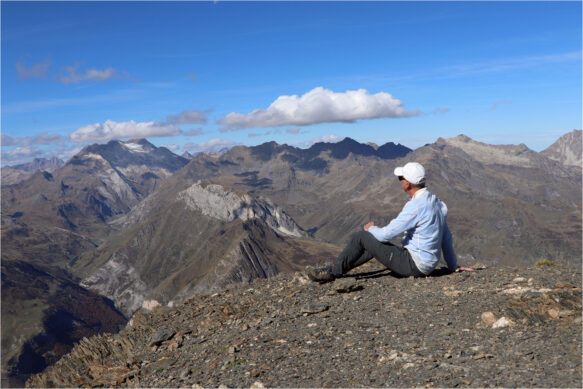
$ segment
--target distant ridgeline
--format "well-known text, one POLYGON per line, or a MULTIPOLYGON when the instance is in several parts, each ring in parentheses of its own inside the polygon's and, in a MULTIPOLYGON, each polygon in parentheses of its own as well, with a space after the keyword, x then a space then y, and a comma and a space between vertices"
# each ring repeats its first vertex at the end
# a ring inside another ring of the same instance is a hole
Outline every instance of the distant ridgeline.
MULTIPOLYGON (((238 146, 217 154, 197 154, 187 159, 143 139, 88 146, 61 167, 37 172, 20 182, 2 187, 2 344, 3 376, 35 373, 69 351, 72 344, 87 335, 112 329, 86 323, 105 323, 118 316, 122 322, 144 307, 176 306, 197 295, 213 293, 232 283, 251 281, 300 270, 306 265, 335 258, 351 234, 372 219, 379 226, 387 223, 398 214, 407 199, 393 173, 394 168, 414 160, 426 167, 428 188, 448 205, 448 222, 454 236, 454 245, 460 264, 471 265, 478 261, 487 265, 527 267, 547 259, 562 269, 581 269, 581 175, 581 147, 581 130, 560 138, 547 152, 536 153, 524 145, 488 145, 463 136, 439 140, 414 150, 390 142, 381 146, 361 144, 349 138, 337 143, 317 143, 307 150, 271 142, 252 147, 238 146), (54 318, 70 318, 69 343, 51 338, 54 318), (19 269, 27 269, 27 282, 5 282, 18 279, 19 269), (68 308, 54 296, 64 296, 72 302, 68 308), (80 303, 89 311, 76 312, 80 303), (17 326, 26 316, 27 326, 17 326)), ((309 381, 316 387, 324 382, 309 381)), ((262 321, 276 318, 260 316, 262 321)))

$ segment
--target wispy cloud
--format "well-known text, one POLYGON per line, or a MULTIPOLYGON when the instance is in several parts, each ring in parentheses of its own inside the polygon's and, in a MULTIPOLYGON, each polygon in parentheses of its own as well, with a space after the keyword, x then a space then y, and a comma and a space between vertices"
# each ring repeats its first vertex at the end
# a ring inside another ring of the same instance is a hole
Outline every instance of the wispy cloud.
POLYGON ((188 136, 198 136, 203 134, 203 132, 202 128, 196 128, 185 131, 183 135, 188 136))
POLYGON ((173 145, 163 145, 160 147, 164 147, 172 151, 173 152, 175 152, 180 149, 180 145, 176 144, 171 144, 173 145))
POLYGON ((544 55, 520 57, 496 59, 488 61, 472 62, 450 66, 442 68, 443 71, 457 77, 496 72, 519 69, 557 63, 572 62, 570 61, 580 60, 582 55, 581 51, 574 51, 564 53, 544 55))
POLYGON ((70 140, 77 143, 90 142, 106 142, 113 139, 142 138, 151 137, 174 136, 181 134, 181 130, 177 126, 165 123, 151 122, 137 122, 133 121, 125 122, 117 122, 108 120, 104 123, 98 123, 82 127, 70 134, 70 140))
POLYGON ((183 150, 187 151, 191 153, 201 153, 199 152, 208 153, 216 153, 230 148, 238 144, 234 142, 217 138, 208 141, 196 144, 192 143, 188 143, 184 145, 183 150))
POLYGON ((36 112, 60 107, 90 105, 108 103, 113 103, 130 101, 135 99, 139 96, 143 96, 148 92, 138 89, 131 88, 127 89, 117 90, 109 93, 78 98, 52 98, 43 100, 23 101, 11 103, 2 106, 2 113, 23 113, 36 112))
POLYGON ((287 129, 286 132, 287 133, 294 134, 298 134, 300 131, 300 129, 296 127, 296 128, 287 129))
POLYGON ((199 82, 198 75, 193 73, 189 73, 185 75, 187 77, 196 82, 199 82))
POLYGON ((26 80, 34 78, 42 78, 42 79, 46 78, 46 75, 51 64, 50 60, 45 60, 45 61, 35 64, 30 67, 27 67, 21 62, 16 63, 15 66, 20 80, 26 80))
POLYGON ((406 117, 420 115, 419 111, 408 111, 403 108, 403 103, 386 92, 381 92, 371 95, 366 89, 351 90, 341 93, 331 91, 322 87, 317 87, 301 96, 295 95, 288 96, 284 95, 279 97, 266 109, 257 109, 247 114, 233 112, 220 119, 218 123, 226 126, 219 131, 223 132, 255 127, 273 127, 289 125, 304 126, 314 124, 330 122, 344 122, 348 123, 363 119, 388 118, 406 117))
POLYGON ((501 105, 505 104, 509 104, 513 103, 509 100, 500 100, 493 103, 493 104, 489 109, 489 111, 492 111, 499 107, 501 105))
POLYGON ((1 151, 2 165, 13 165, 22 163, 30 160, 41 155, 43 151, 38 148, 30 146, 25 147, 17 147, 9 151, 1 151))
POLYGON ((434 115, 441 113, 446 113, 450 111, 450 109, 445 107, 435 107, 430 113, 434 115))
POLYGON ((32 136, 22 137, 13 137, 3 134, 2 135, 2 147, 14 146, 18 146, 27 147, 34 145, 57 145, 61 146, 68 141, 68 137, 62 135, 56 134, 43 133, 32 136))
POLYGON ((263 133, 249 133, 248 136, 251 137, 256 137, 267 136, 272 134, 272 131, 269 130, 263 133))
POLYGON ((183 124, 207 124, 207 114, 211 112, 212 110, 201 111, 197 110, 187 110, 189 111, 184 111, 177 115, 170 115, 166 118, 168 123, 183 124))
POLYGON ((317 137, 316 137, 311 140, 306 141, 297 143, 298 146, 307 148, 310 147, 315 144, 320 142, 327 143, 337 143, 343 140, 346 137, 341 137, 334 134, 329 134, 317 137))
POLYGON ((93 68, 85 70, 85 72, 78 73, 79 65, 77 64, 72 66, 68 66, 64 68, 65 75, 60 77, 59 81, 66 85, 69 84, 73 84, 87 81, 92 82, 101 82, 121 77, 120 73, 115 69, 111 67, 102 70, 93 68))

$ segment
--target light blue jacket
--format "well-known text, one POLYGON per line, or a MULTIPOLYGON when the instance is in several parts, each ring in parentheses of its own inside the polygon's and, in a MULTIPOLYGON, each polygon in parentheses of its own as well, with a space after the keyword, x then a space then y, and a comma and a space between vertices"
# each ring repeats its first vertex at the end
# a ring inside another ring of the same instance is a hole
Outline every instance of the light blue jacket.
POLYGON ((371 226, 368 231, 378 240, 382 242, 387 242, 403 233, 402 246, 408 250, 418 269, 423 273, 427 275, 435 269, 443 252, 444 258, 450 271, 457 267, 457 261, 452 244, 452 236, 446 222, 447 212, 447 206, 424 187, 416 192, 413 197, 405 205, 399 215, 384 227, 371 226))

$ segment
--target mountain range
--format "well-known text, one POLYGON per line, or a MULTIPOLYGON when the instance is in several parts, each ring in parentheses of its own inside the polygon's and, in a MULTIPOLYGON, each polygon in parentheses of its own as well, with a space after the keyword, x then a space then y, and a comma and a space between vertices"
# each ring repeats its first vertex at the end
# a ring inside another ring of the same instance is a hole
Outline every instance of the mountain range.
MULTIPOLYGON (((3 282, 27 273, 29 278, 49 277, 52 281, 46 282, 57 295, 99 295, 113 311, 95 310, 101 323, 116 314, 121 323, 139 309, 180 303, 197 294, 209 293, 233 282, 245 282, 299 269, 305 265, 334 258, 351 234, 370 220, 381 226, 396 216, 407 200, 393 174, 393 169, 415 159, 427 168, 429 189, 448 204, 448 218, 460 264, 474 263, 528 265, 545 258, 567 267, 581 267, 581 163, 581 131, 575 131, 558 139, 550 148, 538 154, 524 145, 488 145, 461 135, 412 150, 392 142, 381 146, 362 144, 348 138, 336 144, 318 143, 307 149, 269 142, 255 147, 237 146, 218 154, 196 154, 189 160, 141 139, 88 146, 62 166, 52 171, 40 171, 24 181, 2 188, 2 339, 3 377, 33 356, 38 370, 68 350, 78 338, 69 335, 68 342, 49 342, 40 347, 34 338, 48 334, 47 319, 57 308, 54 296, 41 287, 25 294, 26 284, 3 282), (27 333, 3 324, 14 321, 32 311, 27 333), (78 291, 73 293, 68 285, 76 285, 78 291)), ((67 314, 75 318, 76 303, 72 303, 67 314)), ((102 326, 85 326, 99 333, 102 326)))
POLYGON ((11 185, 31 177, 36 171, 46 171, 50 172, 60 167, 64 164, 64 161, 56 157, 50 159, 40 158, 35 158, 32 162, 11 166, 2 167, 1 172, 2 186, 11 185))

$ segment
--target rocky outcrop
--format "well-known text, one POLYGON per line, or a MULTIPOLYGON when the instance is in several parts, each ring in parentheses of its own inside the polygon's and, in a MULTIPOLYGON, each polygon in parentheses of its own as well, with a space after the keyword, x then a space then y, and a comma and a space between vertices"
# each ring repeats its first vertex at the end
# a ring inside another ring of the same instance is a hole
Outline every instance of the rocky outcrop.
POLYGON ((86 338, 51 369, 30 379, 26 387, 216 387, 223 385, 230 387, 411 387, 416 386, 465 387, 581 387, 581 272, 554 267, 510 268, 490 268, 451 274, 441 271, 427 278, 396 278, 376 263, 369 263, 333 283, 321 285, 309 282, 302 273, 284 274, 249 284, 231 285, 222 291, 192 299, 176 307, 160 307, 149 313, 138 312, 120 334, 86 338))
POLYGON ((183 190, 169 190, 158 192, 135 207, 119 224, 127 226, 117 236, 92 252, 88 252, 77 261, 75 271, 85 274, 81 285, 113 300, 117 308, 129 316, 143 306, 177 304, 195 295, 217 290, 230 283, 237 282, 248 282, 256 278, 272 277, 282 271, 296 270, 307 261, 313 262, 319 259, 311 250, 333 257, 337 249, 324 243, 307 240, 308 235, 280 208, 267 199, 254 197, 247 193, 230 191, 219 185, 196 182, 183 190))
POLYGON ((583 147, 582 130, 574 130, 562 136, 554 143, 540 153, 549 158, 557 161, 567 166, 583 167, 583 147))
POLYGON ((257 218, 262 220, 274 230, 287 236, 304 237, 308 235, 280 208, 276 206, 268 199, 263 198, 257 199, 252 197, 245 193, 237 193, 227 190, 220 185, 211 184, 204 186, 197 182, 185 190, 179 193, 177 199, 184 201, 189 208, 199 211, 205 215, 226 222, 231 222, 237 219, 244 221, 257 218))

